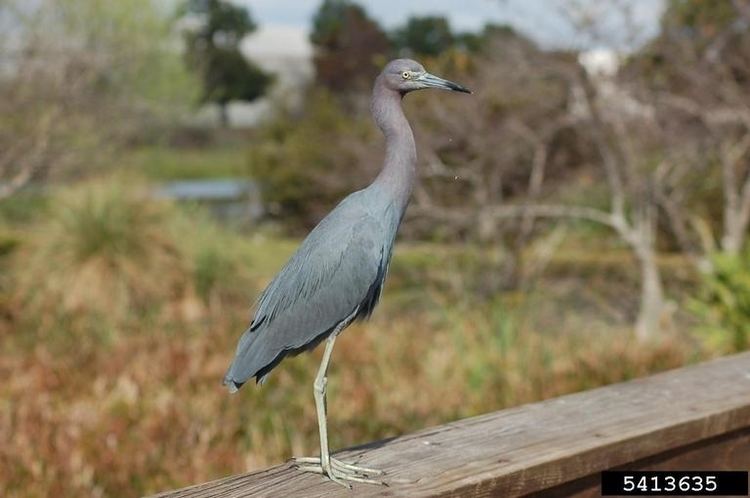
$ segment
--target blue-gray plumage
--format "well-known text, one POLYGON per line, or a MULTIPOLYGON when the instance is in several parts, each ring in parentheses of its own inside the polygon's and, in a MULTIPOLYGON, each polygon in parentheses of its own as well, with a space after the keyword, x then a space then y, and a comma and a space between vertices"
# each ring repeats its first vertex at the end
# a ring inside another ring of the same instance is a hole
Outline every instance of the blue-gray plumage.
POLYGON ((230 391, 235 392, 251 377, 261 384, 271 370, 286 356, 315 348, 322 340, 329 339, 314 386, 321 441, 321 458, 297 458, 300 469, 324 474, 334 481, 347 485, 346 481, 378 483, 366 477, 383 473, 344 463, 330 457, 328 450, 325 405, 326 374, 336 336, 354 320, 368 317, 378 302, 388 267, 396 234, 405 211, 416 179, 416 150, 413 134, 401 107, 401 99, 407 92, 424 88, 439 88, 470 93, 465 88, 427 73, 418 62, 400 58, 389 63, 375 81, 370 111, 386 139, 386 153, 382 171, 369 186, 346 197, 310 233, 295 253, 260 296, 252 322, 240 339, 234 359, 223 379, 230 391))
POLYGON ((285 355, 314 347, 329 334, 345 319, 353 314, 355 318, 367 317, 372 311, 379 297, 401 213, 383 194, 383 189, 374 185, 347 197, 310 233, 301 246, 260 297, 252 324, 240 340, 235 359, 225 381, 235 389, 253 375, 260 382, 285 355))

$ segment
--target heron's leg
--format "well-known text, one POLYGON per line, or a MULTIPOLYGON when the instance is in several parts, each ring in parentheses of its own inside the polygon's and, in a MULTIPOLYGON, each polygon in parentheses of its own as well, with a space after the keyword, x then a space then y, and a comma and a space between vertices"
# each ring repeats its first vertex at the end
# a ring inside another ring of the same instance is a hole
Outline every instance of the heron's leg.
POLYGON ((338 334, 334 332, 327 340, 320 366, 314 382, 314 395, 318 420, 321 452, 319 458, 314 457, 308 458, 294 458, 300 470, 318 473, 326 475, 333 481, 350 488, 346 481, 350 481, 374 484, 384 484, 384 483, 364 478, 369 475, 383 474, 384 472, 353 465, 331 458, 328 445, 326 392, 327 384, 327 373, 334 344, 338 334), (301 463, 310 465, 299 465, 301 463))
POLYGON ((335 481, 337 480, 331 475, 331 471, 330 455, 328 445, 327 422, 327 406, 326 401, 327 373, 333 348, 338 334, 334 333, 327 338, 326 345, 318 372, 314 382, 314 395, 316 407, 319 428, 320 446, 320 456, 322 469, 335 481))

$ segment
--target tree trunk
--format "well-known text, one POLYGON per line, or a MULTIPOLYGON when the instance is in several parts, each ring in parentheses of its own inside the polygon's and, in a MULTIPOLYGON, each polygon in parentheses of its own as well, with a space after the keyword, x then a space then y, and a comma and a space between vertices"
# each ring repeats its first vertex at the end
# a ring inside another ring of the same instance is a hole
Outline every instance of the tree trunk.
POLYGON ((477 215, 476 232, 478 241, 484 245, 492 244, 496 242, 498 238, 498 224, 497 219, 490 209, 480 209, 477 215))
POLYGON ((742 248, 746 234, 747 225, 743 223, 741 214, 736 212, 736 210, 725 209, 724 232, 721 241, 721 245, 722 251, 731 255, 738 255, 742 248))
POLYGON ((223 128, 228 128, 230 124, 228 109, 228 104, 229 103, 225 102, 218 103, 219 108, 219 112, 220 126, 223 128))
POLYGON ((664 297, 662 284, 659 271, 653 251, 649 248, 642 248, 636 251, 641 271, 641 287, 640 306, 635 328, 636 339, 641 342, 646 342, 656 337, 664 308, 664 297))

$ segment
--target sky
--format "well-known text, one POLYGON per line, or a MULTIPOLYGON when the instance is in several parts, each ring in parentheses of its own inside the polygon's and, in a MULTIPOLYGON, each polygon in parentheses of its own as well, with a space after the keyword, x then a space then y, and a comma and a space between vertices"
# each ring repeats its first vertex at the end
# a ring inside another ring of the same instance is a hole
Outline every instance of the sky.
MULTIPOLYGON (((409 16, 441 15, 446 16, 455 30, 477 30, 489 22, 509 24, 547 48, 576 48, 581 49, 611 47, 622 50, 640 44, 657 33, 659 18, 664 6, 663 0, 358 0, 368 13, 388 30, 405 22, 409 16), (571 16, 571 12, 585 12, 593 21, 598 36, 582 36, 571 21, 572 16, 580 20, 579 14, 571 16), (627 16, 622 16, 622 5, 631 13, 627 16), (631 23, 624 21, 628 16, 631 23)), ((306 54, 310 51, 307 36, 312 17, 322 0, 233 0, 248 7, 261 28, 252 42, 256 51, 306 54)))

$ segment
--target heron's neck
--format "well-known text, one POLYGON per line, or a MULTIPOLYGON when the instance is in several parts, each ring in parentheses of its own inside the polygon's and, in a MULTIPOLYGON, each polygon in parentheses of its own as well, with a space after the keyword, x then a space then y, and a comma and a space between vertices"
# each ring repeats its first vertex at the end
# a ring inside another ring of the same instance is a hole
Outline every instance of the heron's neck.
POLYGON ((416 150, 414 138, 411 128, 403 112, 401 105, 402 96, 384 86, 378 77, 374 87, 371 105, 371 111, 376 123, 385 136, 386 150, 383 168, 374 183, 381 186, 393 195, 395 201, 403 211, 406 207, 416 180, 416 150))

